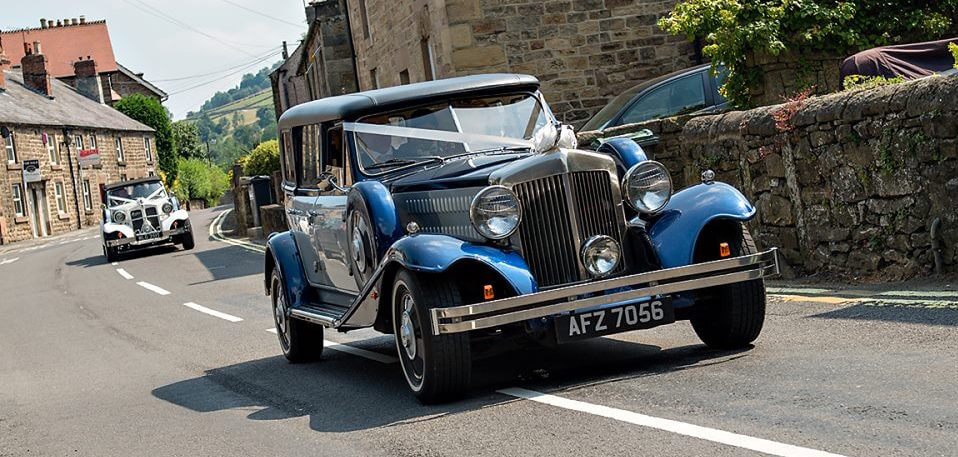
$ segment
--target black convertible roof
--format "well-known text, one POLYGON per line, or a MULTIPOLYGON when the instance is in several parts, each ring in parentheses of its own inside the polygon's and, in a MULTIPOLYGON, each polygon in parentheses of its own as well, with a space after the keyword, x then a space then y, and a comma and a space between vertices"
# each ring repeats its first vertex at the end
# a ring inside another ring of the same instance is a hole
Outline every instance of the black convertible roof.
POLYGON ((366 114, 385 111, 421 102, 427 103, 452 96, 501 92, 505 90, 538 90, 539 80, 533 76, 516 74, 484 74, 416 83, 325 98, 298 105, 287 110, 280 118, 279 129, 286 129, 298 126, 342 119, 351 120, 366 114))
POLYGON ((147 177, 113 183, 104 185, 104 190, 109 191, 118 188, 137 184, 155 182, 159 182, 160 178, 156 176, 151 177, 147 177))

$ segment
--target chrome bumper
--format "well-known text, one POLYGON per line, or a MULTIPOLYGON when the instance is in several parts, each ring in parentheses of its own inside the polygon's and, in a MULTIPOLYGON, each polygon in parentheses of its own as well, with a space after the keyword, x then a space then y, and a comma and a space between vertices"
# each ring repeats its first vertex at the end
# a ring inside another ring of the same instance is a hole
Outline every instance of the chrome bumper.
POLYGON ((162 231, 161 237, 142 241, 138 243, 135 237, 126 237, 114 240, 108 240, 105 244, 109 247, 115 247, 129 244, 138 245, 147 245, 165 242, 168 242, 172 236, 178 235, 188 232, 184 226, 180 228, 164 231, 162 231))
POLYGON ((436 308, 431 310, 431 327, 434 335, 457 333, 500 326, 571 311, 627 301, 649 296, 671 294, 762 278, 779 273, 777 250, 773 249, 761 253, 597 281, 514 297, 448 308, 436 308), (629 290, 594 296, 582 296, 623 288, 632 288, 629 290))

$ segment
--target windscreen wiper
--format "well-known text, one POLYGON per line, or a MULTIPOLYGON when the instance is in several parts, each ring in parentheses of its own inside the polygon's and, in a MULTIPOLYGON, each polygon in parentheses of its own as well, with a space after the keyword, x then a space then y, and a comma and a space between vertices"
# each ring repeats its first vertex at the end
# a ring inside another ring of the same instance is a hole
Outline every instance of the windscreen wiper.
POLYGON ((443 162, 445 159, 439 156, 420 157, 420 160, 394 158, 384 161, 375 163, 364 167, 367 170, 375 170, 389 168, 394 168, 432 162, 443 162))

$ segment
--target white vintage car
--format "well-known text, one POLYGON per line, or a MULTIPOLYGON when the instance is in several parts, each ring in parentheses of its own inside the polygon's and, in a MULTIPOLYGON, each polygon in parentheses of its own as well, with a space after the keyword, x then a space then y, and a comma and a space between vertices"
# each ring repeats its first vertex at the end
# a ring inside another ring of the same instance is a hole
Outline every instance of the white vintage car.
POLYGON ((156 177, 151 177, 120 182, 104 186, 104 194, 103 219, 101 223, 101 232, 104 254, 108 261, 114 261, 121 252, 167 243, 180 244, 186 251, 194 248, 194 240, 188 213, 185 209, 180 209, 178 200, 168 194, 161 180, 156 177))

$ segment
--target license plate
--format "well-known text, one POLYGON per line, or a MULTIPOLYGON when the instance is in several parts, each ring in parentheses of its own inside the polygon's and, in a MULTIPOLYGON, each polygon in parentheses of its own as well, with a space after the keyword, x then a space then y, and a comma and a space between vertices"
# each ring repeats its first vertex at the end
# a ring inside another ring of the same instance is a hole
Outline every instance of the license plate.
POLYGON ((662 298, 640 303, 630 304, 560 316, 556 318, 557 341, 562 342, 590 338, 638 329, 646 329, 674 322, 675 318, 671 300, 667 298, 662 298))
POLYGON ((136 236, 136 241, 139 242, 157 239, 161 238, 162 233, 158 231, 157 232, 153 232, 145 234, 141 234, 136 236))

